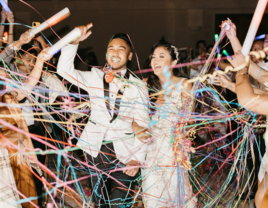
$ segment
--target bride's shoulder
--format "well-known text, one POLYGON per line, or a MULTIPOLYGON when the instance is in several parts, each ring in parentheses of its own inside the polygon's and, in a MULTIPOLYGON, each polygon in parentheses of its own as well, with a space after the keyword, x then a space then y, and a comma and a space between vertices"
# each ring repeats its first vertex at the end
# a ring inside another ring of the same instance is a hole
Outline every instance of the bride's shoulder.
POLYGON ((185 78, 178 78, 174 83, 176 87, 176 90, 184 90, 188 91, 192 89, 192 83, 189 83, 189 79, 185 78))

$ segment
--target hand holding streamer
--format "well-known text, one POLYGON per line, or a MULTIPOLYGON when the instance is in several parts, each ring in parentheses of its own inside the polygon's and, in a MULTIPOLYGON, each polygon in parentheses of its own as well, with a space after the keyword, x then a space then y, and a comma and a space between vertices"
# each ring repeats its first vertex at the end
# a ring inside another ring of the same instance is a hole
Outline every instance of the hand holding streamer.
POLYGON ((76 28, 74 29, 60 40, 56 43, 48 50, 48 54, 54 55, 55 54, 62 48, 68 44, 69 43, 74 41, 81 36, 81 30, 78 28, 76 28))
POLYGON ((70 12, 68 8, 67 7, 65 8, 47 20, 37 27, 33 29, 30 33, 30 37, 32 37, 44 30, 58 23, 63 20, 69 16, 70 16, 70 12))

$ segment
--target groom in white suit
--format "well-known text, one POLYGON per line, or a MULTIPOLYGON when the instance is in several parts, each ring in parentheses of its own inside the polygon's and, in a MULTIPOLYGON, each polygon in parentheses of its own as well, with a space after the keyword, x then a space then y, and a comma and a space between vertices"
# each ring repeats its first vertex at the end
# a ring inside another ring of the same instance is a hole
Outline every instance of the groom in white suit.
MULTIPOLYGON (((92 185, 93 189, 92 200, 100 207, 130 207, 133 195, 132 182, 136 179, 139 168, 145 159, 146 145, 137 138, 138 135, 133 133, 132 124, 134 120, 139 126, 145 130, 149 127, 148 102, 148 93, 147 88, 144 82, 134 77, 129 69, 127 69, 127 63, 132 59, 131 44, 129 38, 126 34, 122 33, 115 34, 111 39, 108 45, 106 55, 107 64, 111 69, 107 71, 92 67, 91 71, 82 72, 75 69, 73 63, 75 58, 79 43, 87 38, 91 33, 90 29, 92 24, 86 26, 78 27, 82 34, 80 38, 62 49, 60 58, 58 63, 57 72, 68 81, 87 91, 90 97, 91 107, 91 114, 88 122, 77 144, 83 150, 89 155, 90 165, 94 165, 99 171, 92 171, 92 185), (109 75, 114 76, 114 79, 106 79, 109 75)), ((146 138, 149 136, 139 135, 139 138, 146 138)))

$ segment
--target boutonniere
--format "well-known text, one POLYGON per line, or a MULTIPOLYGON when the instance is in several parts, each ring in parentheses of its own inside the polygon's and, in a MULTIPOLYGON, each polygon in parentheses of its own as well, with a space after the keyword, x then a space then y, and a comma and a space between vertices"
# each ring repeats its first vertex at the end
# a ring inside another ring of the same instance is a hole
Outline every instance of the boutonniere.
POLYGON ((128 83, 125 83, 123 86, 123 88, 129 88, 130 87, 128 83))

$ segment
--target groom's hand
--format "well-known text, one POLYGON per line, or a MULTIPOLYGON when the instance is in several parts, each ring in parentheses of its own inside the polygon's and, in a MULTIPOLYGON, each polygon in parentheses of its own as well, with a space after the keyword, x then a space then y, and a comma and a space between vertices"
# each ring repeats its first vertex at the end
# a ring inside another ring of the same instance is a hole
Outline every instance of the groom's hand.
POLYGON ((76 28, 80 29, 81 33, 81 36, 76 40, 72 43, 72 44, 76 45, 80 43, 79 42, 83 41, 88 38, 91 34, 92 33, 91 30, 88 30, 92 28, 93 24, 91 23, 89 23, 89 24, 85 26, 80 26, 76 28))
POLYGON ((138 173, 140 164, 139 163, 138 161, 132 160, 130 161, 125 164, 126 166, 124 171, 122 172, 129 176, 133 177, 138 173), (131 168, 131 167, 135 167, 136 168, 131 168))
POLYGON ((147 129, 138 125, 138 123, 137 123, 134 121, 133 120, 132 127, 133 131, 135 135, 141 142, 145 142, 147 139, 151 137, 151 130, 147 128, 147 129))

